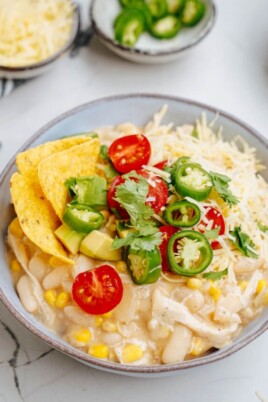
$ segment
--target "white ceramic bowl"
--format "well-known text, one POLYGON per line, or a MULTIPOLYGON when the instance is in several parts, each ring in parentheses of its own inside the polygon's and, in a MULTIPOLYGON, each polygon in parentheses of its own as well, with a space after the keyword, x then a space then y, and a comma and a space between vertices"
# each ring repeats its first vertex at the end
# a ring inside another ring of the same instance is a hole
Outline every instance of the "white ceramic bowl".
MULTIPOLYGON (((131 121, 139 125, 143 125, 151 119, 154 113, 160 109, 164 104, 168 104, 168 111, 164 120, 178 125, 194 122, 201 112, 206 112, 208 120, 212 120, 218 111, 219 115, 215 128, 223 127, 223 135, 226 140, 232 140, 234 136, 241 135, 252 146, 257 147, 257 156, 268 165, 268 141, 263 138, 250 127, 228 114, 211 107, 195 102, 174 97, 144 94, 134 94, 107 98, 95 101, 78 107, 68 112, 49 123, 31 138, 20 151, 57 138, 73 133, 91 131, 98 127, 106 125, 115 125, 121 122, 131 121)), ((22 306, 11 281, 9 268, 5 256, 5 239, 7 227, 13 216, 13 212, 10 202, 9 183, 12 173, 16 170, 14 157, 7 166, 0 177, 0 202, 1 208, 0 231, 1 235, 0 252, 1 277, 0 284, 0 299, 15 317, 32 332, 48 343, 49 345, 89 366, 121 374, 137 376, 159 376, 178 372, 184 369, 215 362, 237 351, 246 345, 268 328, 268 313, 267 309, 253 322, 243 330, 241 334, 230 344, 222 349, 196 359, 170 365, 141 366, 125 365, 96 359, 76 349, 49 330, 32 315, 26 312, 22 306)), ((263 176, 268 180, 268 170, 263 176)))
POLYGON ((133 48, 127 47, 120 44, 114 40, 113 21, 119 13, 121 9, 118 0, 93 0, 90 11, 90 15, 94 32, 101 42, 114 52, 120 56, 131 61, 141 63, 164 63, 176 60, 194 47, 208 35, 214 25, 216 16, 216 8, 213 0, 203 0, 206 5, 206 13, 202 20, 194 28, 183 28, 175 38, 167 40, 159 40, 154 38, 147 33, 142 34, 138 41, 133 48))
POLYGON ((73 24, 72 31, 68 40, 63 47, 51 56, 43 61, 25 66, 15 67, 0 66, 0 78, 15 79, 26 79, 33 78, 45 73, 51 69, 59 59, 66 55, 71 48, 74 44, 76 40, 79 33, 80 25, 80 16, 78 7, 74 4, 74 11, 73 24))

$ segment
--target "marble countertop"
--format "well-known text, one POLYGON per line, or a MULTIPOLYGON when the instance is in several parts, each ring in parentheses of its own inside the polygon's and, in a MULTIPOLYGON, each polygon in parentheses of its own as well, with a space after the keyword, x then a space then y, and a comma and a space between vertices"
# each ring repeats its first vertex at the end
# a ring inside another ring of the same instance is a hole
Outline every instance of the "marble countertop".
MULTIPOLYGON (((82 48, 76 58, 63 60, 48 74, 23 84, 10 95, 0 101, 0 139, 2 146, 0 153, 0 170, 34 132, 59 114, 82 103, 108 95, 138 92, 148 92, 168 94, 197 100, 218 107, 242 119, 268 138, 268 26, 267 22, 268 0, 245 1, 241 0, 217 0, 218 15, 215 27, 206 40, 184 58, 167 65, 145 65, 133 64, 115 56, 94 38, 89 47, 82 48)), ((138 379, 110 374, 88 368, 50 348, 16 321, 0 303, 0 402, 9 401, 15 402, 54 401, 135 402, 139 400, 146 402, 160 402, 164 400, 190 402, 247 402, 268 401, 268 333, 264 334, 238 353, 221 361, 208 366, 184 371, 175 376, 155 379, 138 379)), ((87 0, 82 3, 85 16, 87 13, 87 0)))

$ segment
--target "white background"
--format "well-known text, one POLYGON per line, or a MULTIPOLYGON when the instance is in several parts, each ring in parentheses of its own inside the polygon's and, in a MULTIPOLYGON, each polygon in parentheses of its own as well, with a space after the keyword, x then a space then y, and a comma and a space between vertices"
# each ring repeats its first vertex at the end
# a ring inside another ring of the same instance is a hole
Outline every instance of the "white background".
MULTIPOLYGON (((3 144, 0 153, 0 170, 18 149, 36 130, 61 113, 82 103, 108 95, 136 92, 150 92, 179 96, 201 101, 225 110, 243 120, 268 138, 268 0, 217 0, 218 16, 215 27, 209 36, 193 51, 184 58, 171 64, 154 66, 133 64, 115 56, 94 39, 89 48, 83 48, 75 59, 63 59, 54 70, 44 76, 24 84, 8 97, 0 101, 0 140, 3 144)), ((48 347, 25 329, 0 304, 0 401, 50 401, 134 402, 138 401, 151 402, 173 401, 192 402, 232 402, 268 401, 268 332, 235 355, 212 365, 183 372, 176 376, 157 379, 138 379, 118 376, 87 368, 48 347), (19 354, 16 362, 17 370, 13 371, 10 361, 14 356, 15 344, 6 326, 15 333, 20 344, 19 354), (20 393, 16 387, 13 374, 17 375, 20 393), (50 353, 40 358, 45 351, 50 353)), ((85 20, 87 15, 86 0, 83 8, 85 20)))

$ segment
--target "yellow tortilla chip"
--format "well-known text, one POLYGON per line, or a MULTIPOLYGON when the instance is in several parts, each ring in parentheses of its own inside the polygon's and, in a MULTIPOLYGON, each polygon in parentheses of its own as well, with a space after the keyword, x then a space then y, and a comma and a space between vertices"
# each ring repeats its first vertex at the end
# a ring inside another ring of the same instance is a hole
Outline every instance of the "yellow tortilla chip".
POLYGON ((43 251, 58 258, 60 260, 69 264, 73 264, 72 260, 68 258, 67 254, 61 244, 54 235, 54 232, 60 223, 51 206, 44 196, 41 188, 37 183, 33 183, 25 177, 18 173, 14 173, 11 179, 10 184, 11 195, 19 222, 23 231, 27 237, 43 251))
POLYGON ((65 210, 69 197, 67 189, 64 184, 66 180, 71 177, 77 177, 81 176, 94 175, 96 171, 96 164, 99 153, 100 144, 98 139, 90 139, 92 140, 83 144, 72 147, 62 152, 56 153, 40 162, 38 168, 39 180, 45 196, 50 202, 58 217, 61 219, 65 210))
POLYGON ((84 135, 78 136, 70 137, 50 142, 45 143, 21 153, 16 156, 16 162, 19 172, 23 175, 27 177, 32 181, 39 182, 38 175, 38 166, 41 161, 55 153, 60 152, 69 148, 92 140, 92 138, 84 135))

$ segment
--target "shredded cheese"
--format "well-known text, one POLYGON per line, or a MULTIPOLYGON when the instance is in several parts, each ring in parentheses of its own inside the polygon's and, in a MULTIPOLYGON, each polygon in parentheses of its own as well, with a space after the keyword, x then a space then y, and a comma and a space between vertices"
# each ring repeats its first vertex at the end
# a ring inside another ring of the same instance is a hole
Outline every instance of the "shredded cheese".
POLYGON ((37 63, 50 57, 63 47, 70 37, 73 25, 74 7, 70 0, 0 0, 0 65, 8 67, 16 67, 25 66, 37 63))

